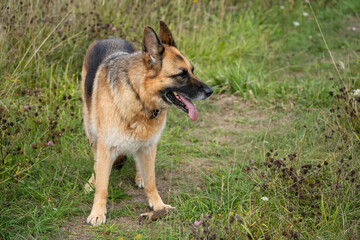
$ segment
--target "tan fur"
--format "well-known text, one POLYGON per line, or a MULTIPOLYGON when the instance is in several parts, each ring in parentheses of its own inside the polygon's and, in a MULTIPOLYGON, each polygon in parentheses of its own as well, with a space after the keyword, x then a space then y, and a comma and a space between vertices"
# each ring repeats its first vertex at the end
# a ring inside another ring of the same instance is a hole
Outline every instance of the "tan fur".
MULTIPOLYGON (((109 54, 101 63, 97 69, 92 88, 92 94, 90 100, 85 94, 85 82, 89 69, 90 56, 97 42, 92 43, 88 49, 84 61, 82 71, 82 93, 84 105, 84 118, 85 132, 92 145, 94 156, 94 173, 90 178, 85 188, 89 192, 95 183, 95 195, 92 210, 87 220, 91 225, 103 224, 106 220, 106 204, 108 193, 109 176, 114 162, 128 154, 133 154, 136 162, 136 173, 135 182, 140 187, 144 187, 150 206, 155 210, 173 208, 169 205, 164 204, 156 189, 155 176, 156 145, 165 126, 167 110, 171 105, 165 102, 161 95, 161 90, 176 84, 170 76, 178 73, 180 68, 188 69, 191 75, 190 84, 199 80, 193 75, 191 63, 173 46, 162 44, 159 48, 163 47, 164 51, 161 56, 161 66, 155 54, 157 49, 146 50, 152 46, 149 42, 147 34, 155 39, 148 27, 144 31, 144 51, 121 55, 121 59, 115 57, 121 53, 109 54), (157 117, 151 118, 154 109, 161 111, 157 117), (182 56, 183 60, 178 55, 182 56)), ((171 34, 165 25, 159 38, 174 44, 173 38, 165 35, 171 34)))

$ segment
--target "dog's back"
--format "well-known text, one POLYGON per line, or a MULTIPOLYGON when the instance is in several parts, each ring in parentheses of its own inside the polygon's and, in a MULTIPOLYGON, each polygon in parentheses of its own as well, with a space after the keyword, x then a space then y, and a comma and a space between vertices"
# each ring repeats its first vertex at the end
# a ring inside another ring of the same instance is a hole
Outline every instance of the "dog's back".
POLYGON ((84 95, 83 98, 89 110, 89 105, 91 101, 91 96, 92 96, 94 80, 97 72, 98 68, 105 58, 114 53, 119 52, 126 53, 130 54, 136 51, 136 49, 132 43, 128 41, 121 39, 107 39, 109 40, 95 41, 91 44, 86 53, 84 60, 82 72, 83 90, 84 95))

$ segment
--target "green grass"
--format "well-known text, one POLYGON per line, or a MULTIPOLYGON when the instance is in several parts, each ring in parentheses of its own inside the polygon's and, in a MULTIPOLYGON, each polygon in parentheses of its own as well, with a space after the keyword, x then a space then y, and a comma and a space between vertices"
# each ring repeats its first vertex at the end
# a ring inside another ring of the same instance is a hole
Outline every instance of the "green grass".
MULTIPOLYGON (((305 1, 185 1, 91 1, 76 2, 51 0, 47 2, 10 0, 2 4, 0 22, 0 147, 0 239, 112 239, 116 238, 171 239, 253 239, 354 239, 360 238, 359 118, 350 114, 349 102, 343 100, 342 84, 338 78, 308 5, 305 1), (149 24, 158 30, 158 20, 165 20, 171 29, 178 47, 195 65, 197 76, 215 88, 215 93, 209 101, 198 102, 199 120, 194 123, 176 109, 170 110, 167 126, 159 143, 157 159, 157 175, 163 200, 178 208, 173 213, 154 223, 139 225, 137 221, 139 214, 148 211, 143 192, 133 186, 135 167, 131 157, 120 170, 113 170, 110 180, 107 221, 104 226, 90 227, 84 222, 91 209, 93 194, 84 194, 84 186, 92 171, 92 153, 83 132, 80 81, 81 64, 87 47, 94 39, 104 39, 114 36, 132 40, 140 50, 143 27, 149 24), (200 221, 200 226, 194 226, 194 220, 200 221)), ((347 87, 351 90, 360 88, 359 36, 360 2, 355 0, 323 0, 311 2, 347 87)))

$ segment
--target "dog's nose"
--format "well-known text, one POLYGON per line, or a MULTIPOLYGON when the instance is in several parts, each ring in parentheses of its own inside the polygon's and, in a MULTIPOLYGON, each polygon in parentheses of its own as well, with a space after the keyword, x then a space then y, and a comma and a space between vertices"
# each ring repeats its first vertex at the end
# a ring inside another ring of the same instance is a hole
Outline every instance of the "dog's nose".
POLYGON ((208 86, 206 86, 204 90, 205 92, 206 97, 209 97, 213 92, 212 88, 208 86))

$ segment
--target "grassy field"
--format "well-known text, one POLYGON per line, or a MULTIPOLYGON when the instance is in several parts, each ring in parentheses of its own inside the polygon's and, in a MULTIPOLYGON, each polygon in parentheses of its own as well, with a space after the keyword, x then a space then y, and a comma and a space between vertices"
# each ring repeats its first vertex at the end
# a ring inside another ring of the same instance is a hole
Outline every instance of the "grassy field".
POLYGON ((8 0, 1 3, 0 31, 0 239, 346 239, 351 240, 360 239, 360 161, 359 142, 360 136, 359 97, 354 96, 353 91, 360 88, 360 0, 319 0, 310 2, 334 59, 333 64, 308 2, 295 0, 251 1, 171 1, 167 0, 149 1, 134 0, 80 1, 75 0, 23 1, 8 0), (167 126, 159 143, 157 159, 157 186, 165 202, 177 208, 174 212, 151 224, 138 224, 140 213, 149 212, 144 192, 134 186, 135 165, 131 156, 122 168, 114 169, 110 179, 107 224, 96 227, 87 226, 85 220, 91 210, 93 194, 85 194, 84 186, 92 171, 92 154, 83 129, 80 84, 81 65, 86 49, 93 40, 120 37, 133 41, 140 50, 144 25, 151 25, 158 31, 159 20, 164 20, 171 29, 178 47, 195 65, 197 76, 214 88, 215 94, 208 100, 196 103, 199 113, 199 121, 193 122, 175 108, 170 110, 167 126))

